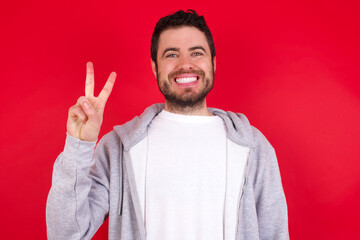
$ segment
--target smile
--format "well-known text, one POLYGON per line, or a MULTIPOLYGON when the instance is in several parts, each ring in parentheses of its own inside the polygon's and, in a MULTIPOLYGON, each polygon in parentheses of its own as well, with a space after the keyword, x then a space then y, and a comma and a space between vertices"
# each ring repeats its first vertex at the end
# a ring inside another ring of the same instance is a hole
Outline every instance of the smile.
POLYGON ((180 78, 175 78, 175 81, 180 84, 193 82, 199 79, 197 78, 199 77, 184 77, 180 78))

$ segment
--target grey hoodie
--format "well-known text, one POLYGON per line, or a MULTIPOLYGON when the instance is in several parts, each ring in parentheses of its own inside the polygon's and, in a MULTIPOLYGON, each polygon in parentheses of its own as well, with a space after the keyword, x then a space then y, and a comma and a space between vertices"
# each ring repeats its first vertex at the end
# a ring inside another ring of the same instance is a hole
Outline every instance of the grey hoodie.
MULTIPOLYGON (((134 174, 129 154, 129 150, 147 136, 147 128, 154 117, 164 108, 164 104, 156 104, 147 108, 142 115, 120 126, 115 126, 114 130, 104 136, 99 142, 95 150, 96 142, 85 142, 67 135, 64 150, 57 159, 54 165, 52 184, 48 197, 46 211, 47 234, 49 239, 91 239, 106 218, 109 217, 109 239, 138 240, 146 240, 146 234, 134 178, 134 174)), ((236 233, 232 237, 227 235, 226 239, 289 239, 287 217, 287 208, 276 157, 274 149, 262 134, 255 128, 251 126, 244 115, 227 112, 218 109, 208 108, 211 113, 222 118, 226 127, 228 139, 241 146, 248 147, 250 151, 247 160, 241 194, 239 200, 236 228, 236 233)))

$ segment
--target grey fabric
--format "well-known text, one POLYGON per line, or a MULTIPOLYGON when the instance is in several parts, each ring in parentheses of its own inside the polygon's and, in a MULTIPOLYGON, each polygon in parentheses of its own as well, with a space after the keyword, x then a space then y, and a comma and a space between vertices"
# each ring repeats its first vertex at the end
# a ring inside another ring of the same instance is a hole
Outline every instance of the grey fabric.
MULTIPOLYGON (((108 216, 109 220, 109 240, 119 240, 145 239, 145 231, 132 170, 131 161, 123 155, 146 136, 149 123, 163 108, 164 104, 155 104, 146 109, 143 114, 120 126, 115 126, 113 130, 102 138, 94 151, 95 143, 85 142, 67 135, 64 151, 57 158, 54 165, 52 185, 48 197, 46 211, 47 234, 49 239, 90 239, 108 216)), ((245 178, 238 215, 237 233, 234 239, 289 239, 287 217, 287 208, 278 165, 274 149, 262 134, 255 128, 251 126, 245 115, 227 112, 209 107, 210 112, 222 118, 226 126, 228 138, 237 144, 251 148, 245 172, 245 178)))

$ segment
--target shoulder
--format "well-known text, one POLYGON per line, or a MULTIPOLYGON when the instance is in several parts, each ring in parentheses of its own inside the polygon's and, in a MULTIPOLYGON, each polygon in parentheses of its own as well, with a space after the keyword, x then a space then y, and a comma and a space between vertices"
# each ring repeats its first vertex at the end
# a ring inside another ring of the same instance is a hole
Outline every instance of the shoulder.
POLYGON ((219 109, 211 108, 209 109, 213 114, 218 116, 222 118, 226 127, 228 133, 228 137, 237 144, 242 145, 248 147, 252 149, 260 150, 269 149, 269 150, 273 149, 271 145, 267 139, 256 127, 252 126, 250 122, 246 116, 241 113, 237 113, 230 111, 224 111, 219 109))
POLYGON ((253 175, 257 175, 266 169, 272 168, 276 168, 277 162, 275 150, 263 133, 257 128, 253 126, 245 115, 241 113, 236 113, 228 111, 221 114, 227 126, 230 138, 239 144, 241 144, 250 148, 250 154, 249 165, 250 171, 253 175))
POLYGON ((109 144, 116 143, 120 142, 119 136, 116 134, 115 130, 113 130, 109 132, 103 136, 100 140, 98 144, 109 144))
POLYGON ((121 145, 121 141, 119 137, 116 133, 114 129, 103 136, 98 143, 96 147, 97 152, 102 151, 100 152, 105 152, 110 153, 110 152, 114 153, 115 152, 119 152, 120 150, 121 145))
POLYGON ((273 146, 271 144, 267 138, 265 136, 260 130, 253 126, 251 126, 252 133, 253 139, 253 144, 255 148, 255 149, 259 149, 273 152, 274 150, 273 146))

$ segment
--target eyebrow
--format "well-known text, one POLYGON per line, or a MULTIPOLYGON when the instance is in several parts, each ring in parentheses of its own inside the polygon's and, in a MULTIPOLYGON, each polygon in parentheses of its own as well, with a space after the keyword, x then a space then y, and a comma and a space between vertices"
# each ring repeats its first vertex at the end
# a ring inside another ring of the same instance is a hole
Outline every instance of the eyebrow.
MULTIPOLYGON (((181 50, 179 48, 175 48, 171 47, 172 48, 166 48, 163 53, 162 56, 163 58, 165 54, 170 51, 177 51, 181 50)), ((190 48, 187 50, 191 51, 199 49, 204 51, 206 54, 206 49, 205 51, 204 47, 200 46, 195 46, 190 48)))
POLYGON ((163 58, 165 54, 170 51, 178 51, 181 49, 177 48, 166 48, 163 53, 162 56, 163 58))
POLYGON ((203 50, 206 54, 206 49, 205 51, 204 47, 200 46, 195 46, 190 48, 189 47, 189 51, 197 50, 198 49, 203 50))

